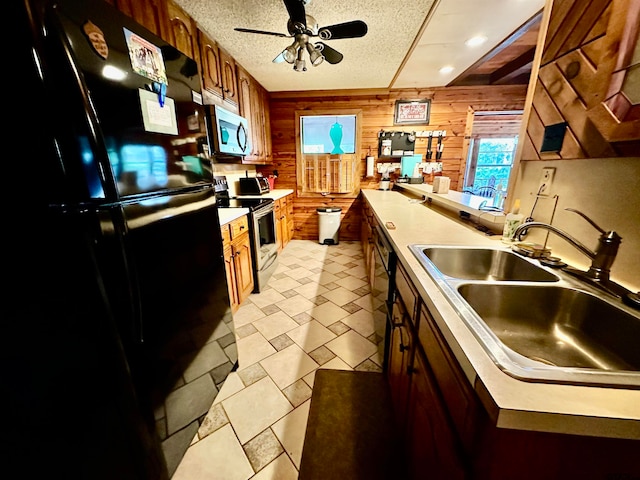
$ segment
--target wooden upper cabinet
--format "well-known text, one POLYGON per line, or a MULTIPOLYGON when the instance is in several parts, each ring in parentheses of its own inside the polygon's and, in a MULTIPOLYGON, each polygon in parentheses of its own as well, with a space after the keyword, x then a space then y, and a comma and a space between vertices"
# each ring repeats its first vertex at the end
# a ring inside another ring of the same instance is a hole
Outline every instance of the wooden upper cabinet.
POLYGON ((112 0, 111 2, 119 10, 133 19, 156 35, 168 42, 170 38, 170 32, 167 5, 166 0, 112 0))
POLYGON ((167 0, 167 9, 169 22, 170 36, 166 39, 181 52, 188 56, 200 64, 200 58, 197 39, 197 29, 195 21, 180 7, 172 1, 167 0))
POLYGON ((265 90, 244 68, 237 64, 236 67, 237 71, 238 89, 240 108, 240 114, 248 120, 251 140, 252 145, 250 154, 243 157, 243 163, 248 164, 268 164, 272 162, 271 153, 271 149, 270 128, 268 124, 268 97, 265 90))
POLYGON ((238 105, 238 89, 236 69, 236 64, 234 59, 224 49, 220 48, 221 71, 222 75, 222 80, 223 100, 236 107, 236 112, 238 105))
POLYGON ((205 104, 214 104, 221 100, 223 96, 222 78, 221 71, 220 51, 217 43, 210 38, 206 33, 198 28, 198 40, 200 52, 201 71, 202 79, 202 88, 203 100, 205 104))

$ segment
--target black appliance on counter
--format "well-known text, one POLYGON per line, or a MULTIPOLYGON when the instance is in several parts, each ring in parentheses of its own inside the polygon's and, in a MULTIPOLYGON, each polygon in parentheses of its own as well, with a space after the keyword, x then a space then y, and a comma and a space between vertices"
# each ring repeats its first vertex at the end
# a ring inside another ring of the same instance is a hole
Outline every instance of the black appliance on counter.
POLYGON ((268 180, 266 177, 239 177, 239 195, 261 195, 270 192, 270 188, 268 180))
POLYGON ((243 197, 239 196, 229 197, 227 180, 225 176, 215 176, 214 179, 217 196, 217 204, 219 208, 247 208, 249 212, 249 225, 251 240, 251 248, 253 256, 254 278, 254 292, 261 292, 278 266, 278 248, 276 235, 275 214, 275 203, 273 199, 268 197, 243 197))
POLYGON ((207 133, 200 97, 200 82, 196 63, 103 1, 27 0, 7 5, 14 30, 12 46, 5 53, 9 85, 20 94, 6 110, 10 119, 3 168, 5 211, 1 349, 3 421, 2 466, 31 479, 59 474, 70 479, 170 479, 228 374, 236 367, 237 352, 225 272, 212 167, 205 150, 207 133), (28 132, 28 143, 20 140, 28 132))

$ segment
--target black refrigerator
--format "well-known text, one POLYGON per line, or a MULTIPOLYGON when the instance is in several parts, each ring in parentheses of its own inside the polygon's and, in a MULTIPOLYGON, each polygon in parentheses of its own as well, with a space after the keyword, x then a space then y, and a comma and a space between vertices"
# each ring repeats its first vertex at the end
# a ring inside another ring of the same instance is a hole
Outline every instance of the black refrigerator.
POLYGON ((0 350, 0 394, 3 416, 1 455, 4 468, 26 478, 58 476, 70 479, 170 479, 228 374, 237 366, 237 352, 227 287, 206 125, 197 64, 102 0, 21 1, 8 3, 7 18, 12 25, 11 42, 4 41, 4 159, 1 163, 3 245, 0 350))

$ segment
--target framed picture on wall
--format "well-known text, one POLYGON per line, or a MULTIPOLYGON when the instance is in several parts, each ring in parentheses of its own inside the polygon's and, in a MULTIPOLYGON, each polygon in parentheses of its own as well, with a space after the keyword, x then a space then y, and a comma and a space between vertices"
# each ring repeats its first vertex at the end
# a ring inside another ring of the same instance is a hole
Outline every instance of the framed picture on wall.
POLYGON ((431 101, 428 99, 424 99, 420 100, 397 100, 395 103, 394 125, 417 124, 429 125, 430 109, 430 105, 431 101))

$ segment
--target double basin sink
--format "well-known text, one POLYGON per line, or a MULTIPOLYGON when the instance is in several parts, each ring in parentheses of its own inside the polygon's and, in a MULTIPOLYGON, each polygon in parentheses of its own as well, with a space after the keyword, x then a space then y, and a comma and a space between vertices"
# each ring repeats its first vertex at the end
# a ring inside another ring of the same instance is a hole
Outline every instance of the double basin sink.
POLYGON ((457 247, 441 245, 410 245, 410 249, 449 301, 497 366, 513 377, 527 381, 640 389, 640 312, 624 305, 619 299, 581 283, 560 270, 542 266, 537 260, 521 256, 506 248, 457 247))

